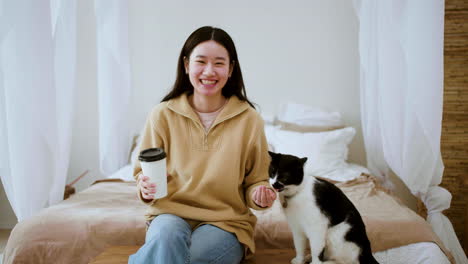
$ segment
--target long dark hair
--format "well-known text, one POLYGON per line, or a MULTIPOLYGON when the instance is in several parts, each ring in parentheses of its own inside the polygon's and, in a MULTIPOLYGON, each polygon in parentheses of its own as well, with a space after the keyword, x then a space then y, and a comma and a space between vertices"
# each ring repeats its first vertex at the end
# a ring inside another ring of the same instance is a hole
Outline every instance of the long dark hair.
POLYGON ((222 89, 222 94, 225 98, 229 98, 233 95, 236 95, 240 100, 248 102, 255 109, 254 104, 247 99, 244 83, 234 43, 228 33, 221 29, 209 26, 204 26, 194 31, 187 39, 179 55, 177 68, 176 79, 172 89, 162 100, 162 102, 175 98, 185 93, 192 94, 194 90, 194 88, 190 82, 188 75, 185 72, 184 58, 189 58, 194 48, 199 44, 205 41, 213 40, 225 47, 229 55, 230 61, 233 65, 233 70, 230 78, 222 89))

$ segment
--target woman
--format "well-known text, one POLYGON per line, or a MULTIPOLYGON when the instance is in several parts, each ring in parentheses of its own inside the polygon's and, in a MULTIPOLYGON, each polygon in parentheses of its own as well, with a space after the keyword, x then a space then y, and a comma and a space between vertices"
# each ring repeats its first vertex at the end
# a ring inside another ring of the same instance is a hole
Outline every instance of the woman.
POLYGON ((255 249, 253 236, 256 219, 248 207, 258 210, 270 207, 276 198, 275 192, 268 186, 268 170, 270 159, 268 154, 263 122, 253 105, 247 98, 236 50, 231 37, 222 29, 210 27, 202 27, 193 32, 186 41, 179 56, 176 80, 172 90, 149 114, 142 137, 140 150, 156 147, 162 147, 167 154, 168 195, 160 199, 153 199, 159 188, 149 181, 148 177, 143 175, 139 163, 135 167, 134 172, 141 200, 149 205, 146 216, 149 224, 145 243, 136 254, 130 257, 129 263, 193 263, 240 263, 244 256, 250 257, 255 249))

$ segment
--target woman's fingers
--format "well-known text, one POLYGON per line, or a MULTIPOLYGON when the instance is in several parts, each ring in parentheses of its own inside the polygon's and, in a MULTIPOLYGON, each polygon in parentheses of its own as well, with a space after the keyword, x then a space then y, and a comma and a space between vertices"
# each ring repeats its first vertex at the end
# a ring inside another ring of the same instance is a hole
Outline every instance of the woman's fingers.
POLYGON ((152 195, 156 193, 156 186, 154 183, 150 183, 149 181, 149 177, 147 176, 141 175, 139 176, 140 184, 139 182, 140 188, 140 190, 144 199, 152 199, 155 197, 152 195))
POLYGON ((260 194, 259 188, 256 188, 255 192, 254 201, 258 204, 260 204, 260 198, 261 192, 260 194))
POLYGON ((153 199, 154 197, 154 193, 155 195, 156 191, 155 189, 144 189, 143 191, 142 189, 142 194, 143 198, 148 199, 153 199))
POLYGON ((267 207, 271 206, 272 202, 269 193, 269 189, 265 186, 261 186, 261 190, 260 188, 261 194, 261 198, 260 202, 262 207, 267 207))
POLYGON ((273 190, 269 189, 267 189, 270 200, 273 204, 274 200, 276 200, 276 196, 277 197, 275 192, 273 190))
POLYGON ((262 206, 265 207, 269 205, 268 202, 269 198, 268 200, 266 189, 266 187, 265 186, 261 186, 261 201, 260 201, 262 206))
POLYGON ((273 204, 277 197, 276 192, 265 186, 261 185, 255 188, 252 195, 252 198, 257 205, 261 207, 269 207, 273 204))
POLYGON ((255 203, 260 206, 263 207, 262 202, 262 193, 261 188, 262 190, 262 186, 258 186, 255 191, 256 191, 255 203))

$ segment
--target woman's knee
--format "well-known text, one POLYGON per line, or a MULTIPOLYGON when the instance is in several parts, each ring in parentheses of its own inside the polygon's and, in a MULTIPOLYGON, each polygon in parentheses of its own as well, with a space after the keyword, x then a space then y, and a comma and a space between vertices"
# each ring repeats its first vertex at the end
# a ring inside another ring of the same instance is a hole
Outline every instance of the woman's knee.
POLYGON ((189 224, 183 219, 177 216, 170 214, 162 214, 153 219, 150 225, 146 234, 146 242, 156 239, 160 241, 169 242, 176 242, 180 240, 184 242, 189 242, 190 238, 191 228, 189 224))
POLYGON ((238 264, 242 260, 244 253, 244 248, 235 235, 214 226, 208 225, 202 225, 192 236, 192 244, 190 248, 192 263, 196 264, 200 263, 219 264, 238 264))
POLYGON ((164 214, 158 216, 151 222, 146 234, 146 243, 139 249, 137 253, 131 256, 129 263, 188 263, 190 255, 190 250, 189 252, 191 231, 190 225, 183 219, 174 215, 164 214))

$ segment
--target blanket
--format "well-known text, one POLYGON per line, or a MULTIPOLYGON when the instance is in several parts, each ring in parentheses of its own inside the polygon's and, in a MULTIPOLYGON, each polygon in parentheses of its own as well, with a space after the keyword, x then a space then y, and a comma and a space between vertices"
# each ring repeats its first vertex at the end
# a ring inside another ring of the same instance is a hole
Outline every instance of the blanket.
POLYGON ((18 263, 29 263, 42 264, 59 263, 82 264, 89 262, 108 247, 114 245, 142 245, 144 241, 146 228, 144 218, 145 205, 138 200, 134 182, 103 182, 91 186, 85 190, 72 196, 58 204, 45 209, 37 215, 16 225, 12 231, 4 252, 3 264, 18 263))

